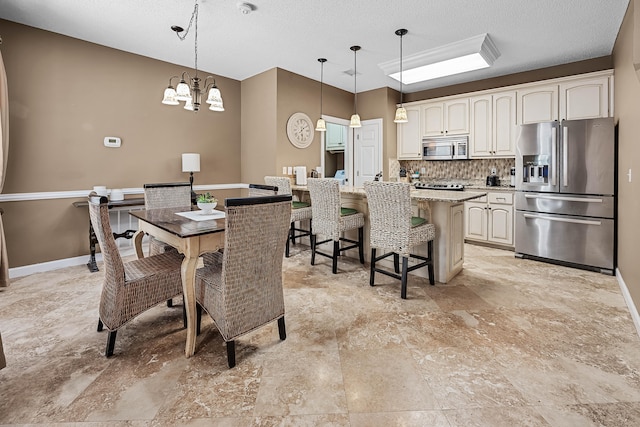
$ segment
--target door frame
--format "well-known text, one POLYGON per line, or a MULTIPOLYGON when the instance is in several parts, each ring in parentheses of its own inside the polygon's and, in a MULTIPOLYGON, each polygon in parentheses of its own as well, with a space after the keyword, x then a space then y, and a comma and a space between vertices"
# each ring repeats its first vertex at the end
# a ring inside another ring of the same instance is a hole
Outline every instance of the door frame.
MULTIPOLYGON (((352 155, 348 147, 353 147, 353 134, 348 127, 347 135, 347 147, 344 154, 344 161, 345 175, 349 183, 353 182, 351 177, 349 176, 353 174, 353 168, 350 164, 350 160, 352 155)), ((325 144, 326 132, 321 132, 320 145, 320 152, 322 177, 325 178, 325 144)), ((328 123, 331 123, 340 125, 349 126, 350 120, 340 118, 323 114, 321 117, 328 123)))

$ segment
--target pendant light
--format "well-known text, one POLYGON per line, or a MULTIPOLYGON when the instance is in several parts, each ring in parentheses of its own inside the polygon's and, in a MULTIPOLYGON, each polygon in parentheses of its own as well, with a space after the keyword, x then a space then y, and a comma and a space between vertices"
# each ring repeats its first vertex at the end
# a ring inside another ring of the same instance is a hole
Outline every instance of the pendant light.
POLYGON ((403 82, 402 78, 403 66, 403 61, 402 40, 403 36, 407 34, 409 30, 403 29, 398 29, 394 33, 400 37, 400 105, 396 110, 394 122, 397 123, 408 123, 407 111, 403 106, 403 82))
POLYGON ((323 83, 323 71, 324 63, 328 60, 325 58, 319 58, 318 60, 321 64, 321 70, 320 93, 320 117, 317 121, 316 128, 315 130, 321 132, 325 132, 326 130, 326 125, 325 121, 322 117, 322 105, 323 83))
POLYGON ((354 53, 354 113, 351 117, 350 123, 349 127, 354 128, 359 128, 363 125, 361 125, 360 117, 357 113, 357 58, 356 60, 357 52, 362 48, 359 46, 351 46, 350 48, 354 53))

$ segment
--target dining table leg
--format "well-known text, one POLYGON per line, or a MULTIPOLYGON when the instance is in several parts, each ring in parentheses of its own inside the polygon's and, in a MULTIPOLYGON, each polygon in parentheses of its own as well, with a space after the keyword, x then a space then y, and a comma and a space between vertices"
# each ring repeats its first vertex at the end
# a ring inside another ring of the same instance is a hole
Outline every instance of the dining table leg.
POLYGON ((196 269, 198 261, 199 252, 198 241, 191 238, 184 253, 185 257, 182 263, 181 270, 183 293, 183 299, 186 311, 187 323, 187 335, 185 349, 185 353, 186 357, 190 357, 195 353, 196 335, 196 309, 195 286, 195 281, 196 269))

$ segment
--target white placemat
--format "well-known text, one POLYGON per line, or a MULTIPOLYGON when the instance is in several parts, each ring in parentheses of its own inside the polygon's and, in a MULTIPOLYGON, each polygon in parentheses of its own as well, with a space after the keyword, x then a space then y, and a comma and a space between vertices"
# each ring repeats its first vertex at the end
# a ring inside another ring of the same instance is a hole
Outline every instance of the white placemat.
POLYGON ((187 218, 196 221, 200 221, 225 218, 225 211, 213 210, 213 214, 204 215, 202 210, 197 211, 193 211, 181 212, 176 213, 176 214, 187 218))

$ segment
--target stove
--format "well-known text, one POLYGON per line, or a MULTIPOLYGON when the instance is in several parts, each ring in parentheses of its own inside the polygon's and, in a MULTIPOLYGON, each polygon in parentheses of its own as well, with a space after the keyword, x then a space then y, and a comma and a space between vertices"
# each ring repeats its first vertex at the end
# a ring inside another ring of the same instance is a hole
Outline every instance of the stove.
POLYGON ((418 189, 440 190, 459 191, 463 191, 465 185, 452 183, 451 184, 431 183, 427 183, 419 182, 415 184, 415 188, 418 189))

